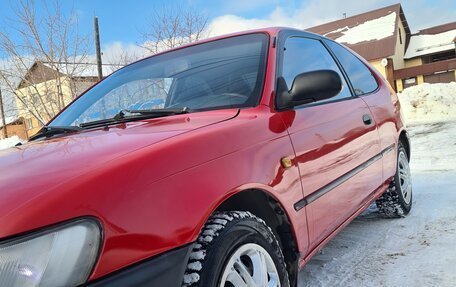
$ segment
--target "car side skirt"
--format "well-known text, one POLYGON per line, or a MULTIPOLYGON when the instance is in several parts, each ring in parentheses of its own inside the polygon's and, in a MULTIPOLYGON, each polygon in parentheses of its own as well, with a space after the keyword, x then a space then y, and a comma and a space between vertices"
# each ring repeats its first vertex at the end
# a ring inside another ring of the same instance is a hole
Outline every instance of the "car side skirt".
POLYGON ((344 222, 337 228, 327 237, 321 242, 309 253, 305 257, 300 259, 299 265, 299 269, 302 269, 309 260, 317 253, 333 238, 341 231, 352 221, 377 199, 385 192, 389 185, 392 178, 391 178, 385 182, 378 188, 374 191, 365 203, 344 222))

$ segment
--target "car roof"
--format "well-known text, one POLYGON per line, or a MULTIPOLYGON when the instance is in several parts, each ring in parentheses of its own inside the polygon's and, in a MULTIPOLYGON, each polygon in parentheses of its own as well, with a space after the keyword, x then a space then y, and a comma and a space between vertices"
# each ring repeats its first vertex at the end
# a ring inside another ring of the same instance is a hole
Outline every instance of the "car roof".
POLYGON ((126 67, 130 65, 153 57, 159 55, 167 53, 173 51, 197 45, 214 41, 222 39, 251 34, 258 33, 264 33, 269 35, 272 37, 277 37, 283 33, 287 35, 298 35, 306 37, 306 36, 316 38, 325 38, 320 35, 307 31, 294 28, 286 27, 282 27, 270 27, 255 29, 248 30, 226 34, 211 37, 173 48, 145 57, 125 66, 126 67))

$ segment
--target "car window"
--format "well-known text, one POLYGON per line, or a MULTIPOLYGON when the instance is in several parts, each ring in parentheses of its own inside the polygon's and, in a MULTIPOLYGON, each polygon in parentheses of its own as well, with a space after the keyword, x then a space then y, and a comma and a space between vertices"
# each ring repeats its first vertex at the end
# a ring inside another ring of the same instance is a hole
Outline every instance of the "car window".
POLYGON ((171 51, 142 60, 119 70, 89 90, 74 102, 51 122, 50 126, 78 126, 84 123, 112 118, 122 110, 145 110, 186 108, 192 112, 215 109, 251 107, 257 105, 261 96, 266 64, 268 36, 261 33, 227 38, 187 47, 171 51))
POLYGON ((76 123, 85 122, 95 119, 107 118, 112 117, 119 112, 120 107, 133 110, 144 109, 157 109, 164 108, 164 103, 170 88, 170 83, 174 79, 170 78, 151 78, 149 79, 142 79, 125 83, 110 91, 103 97, 99 99, 79 116, 76 123))
POLYGON ((325 69, 334 70, 341 76, 343 85, 341 92, 335 97, 320 102, 333 101, 339 99, 350 97, 351 93, 338 66, 328 51, 320 41, 312 39, 295 37, 292 37, 287 39, 285 43, 282 70, 282 76, 285 80, 289 89, 291 88, 294 78, 301 73, 325 69))
POLYGON ((377 90, 378 84, 371 72, 366 66, 363 62, 362 62, 354 55, 349 51, 337 43, 332 41, 325 41, 329 47, 334 53, 341 64, 343 68, 346 72, 351 83, 354 89, 356 95, 361 95, 366 94, 377 90))

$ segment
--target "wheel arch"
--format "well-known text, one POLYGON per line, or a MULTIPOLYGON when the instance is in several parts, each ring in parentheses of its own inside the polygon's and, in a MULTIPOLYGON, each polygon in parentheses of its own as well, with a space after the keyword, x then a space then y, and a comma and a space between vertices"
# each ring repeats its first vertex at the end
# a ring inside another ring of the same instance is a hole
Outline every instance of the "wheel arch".
POLYGON ((251 188, 245 190, 239 191, 223 201, 214 211, 248 211, 264 220, 271 229, 277 238, 282 249, 286 264, 286 268, 289 274, 290 282, 290 286, 297 286, 298 262, 299 254, 296 236, 293 227, 284 207, 276 198, 266 191, 256 188, 251 188))
POLYGON ((400 132, 398 141, 402 143, 405 149, 407 156, 407 157, 410 162, 411 154, 411 149, 409 136, 406 130, 405 129, 400 132))

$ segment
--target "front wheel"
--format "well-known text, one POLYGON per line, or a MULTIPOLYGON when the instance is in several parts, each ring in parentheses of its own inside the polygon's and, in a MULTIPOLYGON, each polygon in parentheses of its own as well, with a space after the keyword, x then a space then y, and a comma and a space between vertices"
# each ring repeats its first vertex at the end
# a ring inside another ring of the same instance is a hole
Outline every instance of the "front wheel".
POLYGON ((212 215, 204 227, 191 254, 184 278, 183 286, 238 287, 289 287, 289 282, 283 255, 278 242, 273 233, 263 220, 248 212, 238 211, 219 212, 212 215))
POLYGON ((379 212, 389 217, 402 217, 408 214, 412 207, 412 181, 408 157, 405 149, 402 143, 400 141, 398 145, 397 166, 397 170, 392 182, 387 190, 376 202, 379 212))

